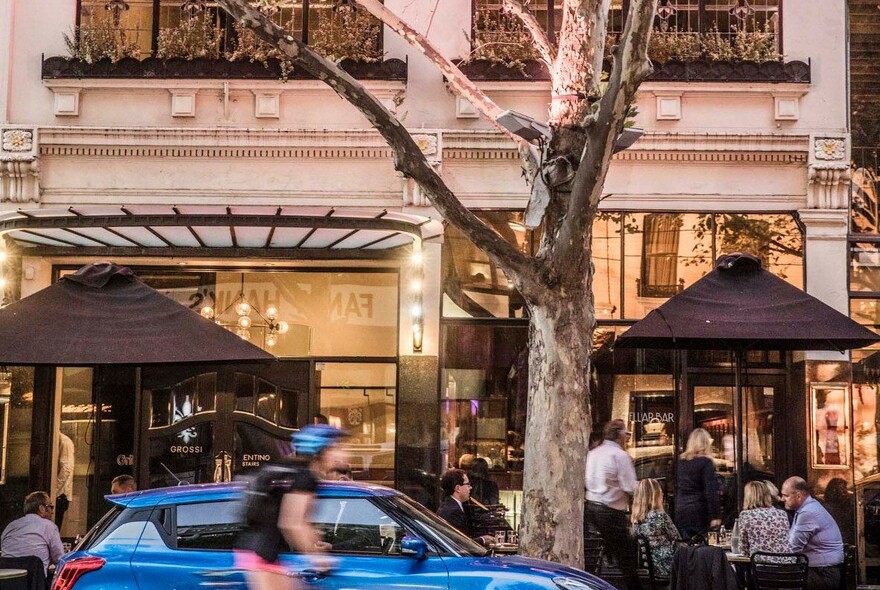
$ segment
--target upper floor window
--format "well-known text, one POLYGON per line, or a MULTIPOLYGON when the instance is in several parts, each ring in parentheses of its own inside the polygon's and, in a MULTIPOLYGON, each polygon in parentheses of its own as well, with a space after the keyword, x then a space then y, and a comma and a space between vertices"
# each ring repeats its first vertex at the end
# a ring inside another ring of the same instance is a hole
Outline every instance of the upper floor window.
MULTIPOLYGON (((653 60, 663 63, 670 60, 691 61, 698 59, 714 61, 750 61, 759 62, 780 59, 780 17, 782 0, 659 0, 654 26, 655 31, 649 51, 653 60)), ((516 17, 503 13, 501 0, 473 0, 474 19, 473 24, 475 56, 500 61, 514 61, 537 57, 527 32, 516 17)), ((563 0, 530 0, 525 3, 550 38, 554 40, 561 27, 563 0)), ((615 42, 623 30, 631 0, 611 0, 608 24, 609 46, 615 42)))
MULTIPOLYGON (((212 0, 85 0, 78 0, 78 31, 80 52, 93 55, 93 59, 154 56, 165 58, 253 59, 257 55, 266 53, 266 49, 250 32, 239 27, 212 0)), ((381 23, 365 11, 349 6, 337 7, 333 0, 275 0, 265 11, 273 21, 298 39, 314 47, 321 53, 335 60, 349 58, 361 61, 376 61, 382 59, 381 23)))

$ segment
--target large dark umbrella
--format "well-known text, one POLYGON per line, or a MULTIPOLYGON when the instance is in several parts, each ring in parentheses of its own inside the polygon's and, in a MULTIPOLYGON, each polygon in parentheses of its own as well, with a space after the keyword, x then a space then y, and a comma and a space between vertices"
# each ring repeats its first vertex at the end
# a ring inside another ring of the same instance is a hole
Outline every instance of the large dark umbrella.
MULTIPOLYGON (((880 337, 831 307, 762 268, 760 260, 752 255, 737 253, 720 257, 713 271, 651 312, 617 339, 615 347, 675 349, 684 350, 702 349, 731 350, 735 358, 735 419, 737 423, 736 451, 738 463, 742 461, 741 407, 743 359, 747 350, 844 350, 864 347, 880 341, 880 337)), ((738 494, 741 494, 742 467, 737 465, 738 494)))
POLYGON ((276 357, 142 283, 130 269, 110 263, 95 263, 86 266, 49 287, 0 310, 0 364, 13 365, 91 366, 98 365, 143 365, 177 363, 210 363, 268 361, 276 357))

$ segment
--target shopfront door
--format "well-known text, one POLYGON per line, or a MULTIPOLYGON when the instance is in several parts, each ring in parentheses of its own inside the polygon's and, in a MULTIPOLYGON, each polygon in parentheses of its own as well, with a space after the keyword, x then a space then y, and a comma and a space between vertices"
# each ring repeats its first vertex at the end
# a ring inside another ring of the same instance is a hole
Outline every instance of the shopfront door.
POLYGON ((261 464, 278 460, 288 453, 291 433, 307 421, 314 363, 307 361, 281 361, 265 365, 194 366, 147 368, 142 369, 141 438, 139 445, 138 478, 140 487, 160 487, 173 485, 231 481, 234 476, 258 468, 261 464))
POLYGON ((748 374, 743 377, 742 397, 739 416, 737 415, 736 392, 733 375, 712 373, 688 374, 686 402, 690 411, 689 421, 693 426, 682 433, 686 435, 694 428, 704 428, 712 437, 712 449, 721 498, 722 520, 730 527, 737 512, 737 481, 744 483, 755 480, 767 480, 777 482, 778 476, 787 477, 787 467, 782 464, 784 438, 776 430, 776 417, 784 414, 785 392, 785 376, 778 374, 748 374))

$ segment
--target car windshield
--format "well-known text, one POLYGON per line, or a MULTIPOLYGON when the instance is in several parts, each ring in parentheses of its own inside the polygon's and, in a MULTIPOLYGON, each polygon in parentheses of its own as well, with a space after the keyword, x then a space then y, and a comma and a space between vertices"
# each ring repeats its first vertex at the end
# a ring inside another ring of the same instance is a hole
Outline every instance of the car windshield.
POLYGON ((387 498, 399 512, 412 522, 421 534, 428 540, 454 554, 460 556, 483 556, 487 554, 487 550, 466 536, 461 532, 421 505, 405 496, 396 496, 387 498))

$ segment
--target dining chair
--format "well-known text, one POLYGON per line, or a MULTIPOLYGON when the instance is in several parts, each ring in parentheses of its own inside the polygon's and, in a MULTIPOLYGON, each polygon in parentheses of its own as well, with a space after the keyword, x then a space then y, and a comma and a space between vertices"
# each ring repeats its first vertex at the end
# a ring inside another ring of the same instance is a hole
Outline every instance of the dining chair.
POLYGON ((659 577, 657 574, 649 541, 644 535, 637 535, 636 539, 638 547, 638 569, 641 578, 646 574, 649 581, 651 590, 658 590, 658 588, 667 588, 671 580, 667 577, 659 577))
POLYGON ((596 575, 600 574, 602 566, 602 562, 604 550, 604 544, 602 538, 597 532, 587 531, 584 536, 584 570, 589 573, 596 575))
POLYGON ((809 562, 807 556, 802 554, 757 552, 751 556, 750 573, 751 590, 806 590, 809 562))
POLYGON ((841 576, 842 586, 845 590, 856 590, 857 586, 858 571, 857 554, 857 549, 855 545, 848 544, 844 544, 844 562, 842 566, 841 576))

